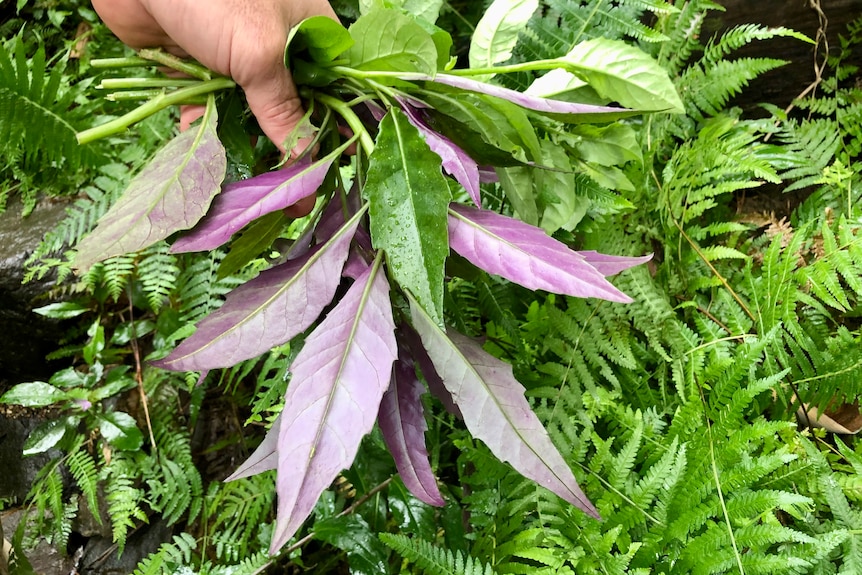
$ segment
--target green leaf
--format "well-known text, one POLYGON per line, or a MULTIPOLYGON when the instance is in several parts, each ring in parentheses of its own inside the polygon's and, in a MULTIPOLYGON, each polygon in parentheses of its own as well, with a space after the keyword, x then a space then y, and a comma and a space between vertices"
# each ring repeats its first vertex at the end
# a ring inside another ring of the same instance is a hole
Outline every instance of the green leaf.
POLYGON ((54 386, 47 383, 37 381, 16 385, 0 397, 0 403, 20 405, 26 407, 41 407, 60 402, 68 398, 66 392, 54 386))
POLYGON ((498 168, 496 171, 501 185, 518 218, 531 225, 539 225, 539 212, 533 189, 533 168, 527 167, 514 167, 512 168, 498 168))
MULTIPOLYGON (((435 110, 457 121, 467 125, 471 129, 479 133, 486 143, 504 152, 521 163, 537 159, 538 140, 526 114, 520 107, 495 97, 463 91, 449 89, 438 84, 429 83, 426 87, 435 91, 423 91, 421 95, 435 110), (527 138, 526 142, 524 136, 531 133, 527 138)), ((494 165, 511 165, 494 162, 494 165)), ((440 122, 445 124, 445 119, 440 122)))
POLYGON ((359 19, 348 29, 355 43, 347 53, 348 66, 360 70, 390 71, 407 73, 414 72, 434 75, 437 67, 437 48, 431 35, 409 17, 397 10, 387 9, 373 10, 359 19))
POLYGON ((89 378, 72 367, 70 367, 54 373, 49 381, 54 386, 64 388, 72 388, 86 385, 91 378, 89 378))
POLYGON ((89 365, 93 365, 99 358, 101 353, 105 347, 105 339, 104 326, 100 325, 97 320, 88 330, 88 334, 91 338, 82 350, 85 362, 89 365))
POLYGON ((580 161, 577 162, 579 171, 587 175, 601 186, 611 190, 630 191, 635 191, 634 185, 628 178, 623 171, 614 166, 605 166, 598 164, 580 161))
POLYGON ((569 53, 557 60, 561 67, 583 79, 602 96, 625 107, 638 110, 684 113, 684 107, 677 92, 666 71, 650 56, 638 48, 622 41, 603 38, 595 38, 576 45, 569 53))
POLYGON ((447 208, 450 197, 449 189, 441 170, 440 158, 428 147, 417 130, 400 110, 392 108, 382 121, 374 151, 371 155, 364 193, 370 203, 369 210, 373 246, 386 252, 389 271, 402 288, 409 290, 435 322, 442 324, 444 264, 449 251, 448 242, 447 208))
POLYGON ((313 61, 319 63, 329 63, 351 47, 354 41, 350 33, 338 22, 326 16, 313 16, 302 21, 291 29, 288 36, 284 59, 286 66, 291 67, 292 56, 304 51, 308 53, 313 61))
POLYGON ((316 538, 346 552, 351 573, 359 574, 372 575, 388 572, 387 563, 388 554, 387 549, 377 537, 375 532, 359 514, 332 517, 315 523, 314 528, 314 534, 316 538))
MULTIPOLYGON (((472 37, 469 52, 469 62, 470 68, 480 68, 491 67, 509 59, 516 44, 520 33, 526 26, 530 18, 538 7, 538 0, 495 0, 487 10, 477 25, 472 37)), ((494 74, 489 74, 483 78, 489 79, 494 74)))
POLYGON ((452 58, 450 55, 453 44, 452 36, 445 30, 437 26, 422 19, 417 19, 416 22, 431 35, 432 41, 434 42, 437 53, 437 60, 436 65, 438 71, 445 70, 449 64, 452 58))
POLYGON ((76 302, 59 302, 37 308, 33 310, 37 314, 54 319, 67 319, 76 317, 88 311, 88 308, 76 302))
POLYGON ((545 173, 543 183, 543 188, 540 196, 541 212, 541 227, 550 235, 560 229, 572 231, 585 215, 589 206, 589 202, 586 198, 576 195, 575 180, 567 152, 562 148, 545 139, 542 143, 543 153, 543 165, 556 169, 545 173))
POLYGON ((114 447, 119 450, 136 450, 140 448, 143 442, 143 434, 137 426, 135 420, 129 414, 122 412, 117 411, 103 414, 97 416, 99 430, 104 439, 114 447))
POLYGON ((397 0, 401 3, 401 8, 418 19, 423 20, 432 24, 436 22, 438 18, 444 2, 443 0, 397 0))
POLYGON ((68 431, 75 428, 79 419, 78 417, 70 415, 62 418, 45 422, 36 427, 29 435, 23 446, 23 455, 26 456, 42 453, 54 447, 61 442, 68 431))
POLYGON ((281 234, 290 219, 280 210, 276 210, 257 219, 232 242, 230 251, 220 264, 217 271, 217 279, 222 279, 235 273, 247 264, 264 253, 281 234))
POLYGON ((631 161, 642 162, 642 152, 635 130, 627 124, 616 123, 605 126, 580 125, 574 126, 570 130, 578 137, 575 147, 584 160, 605 166, 622 165, 631 161))
POLYGON ((438 19, 440 11, 444 3, 443 0, 358 0, 358 2, 361 14, 367 14, 376 9, 391 8, 403 10, 417 19, 417 22, 423 21, 433 24, 438 19))

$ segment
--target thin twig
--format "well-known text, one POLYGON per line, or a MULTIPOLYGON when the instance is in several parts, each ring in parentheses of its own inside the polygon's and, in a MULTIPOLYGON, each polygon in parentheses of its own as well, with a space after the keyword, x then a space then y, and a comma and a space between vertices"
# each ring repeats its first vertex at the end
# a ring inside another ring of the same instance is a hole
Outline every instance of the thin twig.
POLYGON ((132 328, 130 341, 135 361, 135 379, 137 383, 141 399, 150 440, 153 452, 157 451, 157 446, 154 437, 148 406, 147 396, 143 384, 142 369, 140 357, 140 352, 137 339, 136 328, 134 324, 134 315, 132 299, 132 295, 129 290, 128 298, 129 304, 130 323, 132 328))
MULTIPOLYGON (((828 20, 821 6, 820 0, 808 0, 809 7, 817 13, 818 19, 818 28, 816 32, 814 42, 815 44, 813 57, 815 78, 806 88, 795 97, 791 101, 784 110, 785 115, 790 113, 796 107, 796 103, 815 91, 818 86, 822 83, 824 73, 828 63, 829 49, 828 39, 826 33, 828 25, 828 20), (820 50, 821 44, 823 47, 822 56, 822 60, 819 60, 820 50)), ((764 142, 768 142, 772 135, 771 132, 764 137, 764 142)))

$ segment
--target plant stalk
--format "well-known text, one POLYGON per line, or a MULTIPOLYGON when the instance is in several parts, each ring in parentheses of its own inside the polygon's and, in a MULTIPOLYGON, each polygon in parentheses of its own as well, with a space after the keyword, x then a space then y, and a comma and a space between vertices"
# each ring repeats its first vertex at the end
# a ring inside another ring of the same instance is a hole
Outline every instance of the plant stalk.
POLYGON ((315 98, 321 103, 327 106, 342 116, 355 135, 359 134, 360 143, 367 154, 370 155, 374 149, 374 142, 362 122, 349 106, 342 101, 322 93, 316 93, 315 98))
POLYGON ((161 94, 126 114, 99 126, 80 132, 76 136, 79 144, 87 144, 99 139, 122 133, 130 126, 166 108, 174 105, 183 104, 194 98, 221 90, 233 88, 236 84, 232 79, 219 77, 211 80, 196 83, 195 85, 179 89, 169 93, 161 94))

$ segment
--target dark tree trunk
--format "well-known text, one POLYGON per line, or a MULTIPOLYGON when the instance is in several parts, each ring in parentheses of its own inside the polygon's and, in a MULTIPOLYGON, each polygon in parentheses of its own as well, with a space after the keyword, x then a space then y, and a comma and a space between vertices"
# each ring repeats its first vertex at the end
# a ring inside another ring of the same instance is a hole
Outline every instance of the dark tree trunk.
MULTIPOLYGON (((846 25, 856 19, 862 18, 862 0, 718 0, 726 8, 725 12, 712 12, 703 27, 704 42, 710 37, 734 26, 755 23, 771 27, 783 26, 802 33, 813 39, 817 38, 821 26, 825 21, 826 43, 821 42, 816 55, 817 64, 822 63, 825 45, 833 54, 839 50, 839 34, 847 36, 846 25), (818 14, 818 6, 823 15, 818 14)), ((777 38, 747 46, 736 53, 737 57, 770 57, 790 61, 787 65, 766 74, 754 81, 734 103, 748 110, 753 109, 758 103, 768 102, 785 108, 815 80, 815 49, 813 45, 791 38, 777 38)), ((862 67, 862 49, 857 49, 850 61, 862 67)))

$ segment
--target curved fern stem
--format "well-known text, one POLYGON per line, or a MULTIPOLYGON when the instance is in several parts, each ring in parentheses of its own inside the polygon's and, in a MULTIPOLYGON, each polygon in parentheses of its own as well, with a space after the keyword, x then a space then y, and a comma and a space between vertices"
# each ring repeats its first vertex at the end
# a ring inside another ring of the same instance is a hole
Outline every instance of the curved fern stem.
POLYGON ((160 95, 122 116, 104 124, 78 133, 76 137, 79 144, 86 144, 102 138, 121 133, 130 126, 170 106, 186 103, 190 99, 221 90, 232 88, 236 86, 235 81, 223 77, 197 83, 191 86, 160 95))

